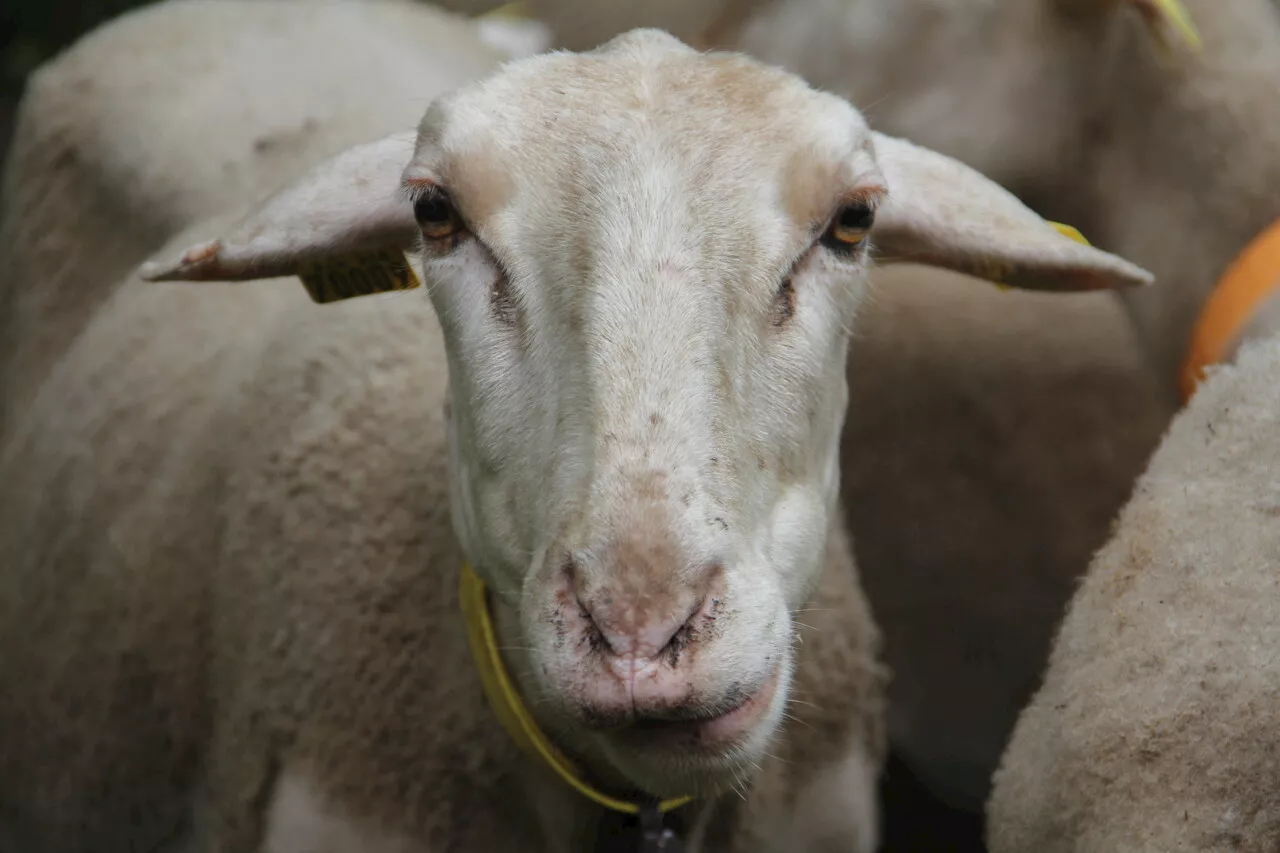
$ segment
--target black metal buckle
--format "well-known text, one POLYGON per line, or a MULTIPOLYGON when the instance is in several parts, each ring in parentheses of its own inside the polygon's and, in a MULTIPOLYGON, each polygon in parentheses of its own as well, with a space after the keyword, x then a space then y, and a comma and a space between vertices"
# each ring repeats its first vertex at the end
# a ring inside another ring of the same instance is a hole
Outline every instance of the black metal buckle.
POLYGON ((665 815, 659 810, 657 800, 639 804, 638 814, 625 814, 610 810, 604 810, 597 825, 593 853, 684 853, 685 847, 680 836, 685 827, 683 815, 677 812, 665 815))
POLYGON ((640 818, 641 840, 639 849, 640 853, 683 853, 684 845, 676 833, 669 827, 664 825, 664 819, 656 801, 650 801, 640 807, 640 818))

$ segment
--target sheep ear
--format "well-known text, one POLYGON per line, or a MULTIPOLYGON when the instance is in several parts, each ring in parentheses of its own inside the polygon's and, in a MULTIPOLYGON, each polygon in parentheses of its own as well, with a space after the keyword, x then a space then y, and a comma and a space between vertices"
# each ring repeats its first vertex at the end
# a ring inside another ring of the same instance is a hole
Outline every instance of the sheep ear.
POLYGON ((298 275, 317 302, 417 286, 417 279, 402 253, 416 242, 419 234, 410 203, 399 187, 401 175, 413 156, 415 136, 402 134, 348 149, 276 193, 220 237, 187 248, 172 256, 158 256, 141 265, 138 275, 149 281, 240 281, 298 275))
POLYGON ((1075 230, 1045 221, 995 182, 957 161, 903 140, 873 133, 877 158, 889 191, 878 212, 871 239, 881 263, 910 262, 948 268, 1000 284, 1029 290, 1078 291, 1109 289, 1150 283, 1153 277, 1147 271, 1116 256, 1090 247, 1075 230))

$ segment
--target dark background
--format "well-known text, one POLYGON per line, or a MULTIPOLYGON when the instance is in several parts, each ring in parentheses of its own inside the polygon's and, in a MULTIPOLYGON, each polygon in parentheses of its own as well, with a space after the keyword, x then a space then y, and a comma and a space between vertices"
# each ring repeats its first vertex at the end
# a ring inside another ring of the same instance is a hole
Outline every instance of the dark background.
POLYGON ((6 151, 12 127, 13 115, 26 75, 43 61, 99 23, 127 9, 144 4, 139 0, 3 0, 0 4, 0 156, 6 151))

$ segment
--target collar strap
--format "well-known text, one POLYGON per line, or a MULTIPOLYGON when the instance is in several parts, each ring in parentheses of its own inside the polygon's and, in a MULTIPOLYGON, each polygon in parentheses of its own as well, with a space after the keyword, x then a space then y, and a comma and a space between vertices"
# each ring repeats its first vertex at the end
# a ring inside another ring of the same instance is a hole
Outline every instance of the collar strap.
POLYGON ((1204 377, 1206 367, 1220 362, 1226 357, 1237 337, 1269 297, 1280 292, 1280 220, 1277 220, 1250 242, 1227 269, 1202 307, 1191 334, 1188 350, 1179 378, 1180 390, 1184 404, 1189 400, 1204 377))
MULTIPOLYGON (((489 704, 503 727, 520 748, 534 760, 544 763, 567 784, 588 799, 603 807, 625 814, 641 814, 642 804, 609 796, 598 790, 585 781, 578 769, 544 734, 527 708, 506 669, 499 652, 486 586, 469 564, 463 563, 460 581, 461 609, 465 620, 470 648, 489 704)), ((658 805, 660 812, 666 812, 681 807, 693 799, 686 796, 661 801, 658 805)))

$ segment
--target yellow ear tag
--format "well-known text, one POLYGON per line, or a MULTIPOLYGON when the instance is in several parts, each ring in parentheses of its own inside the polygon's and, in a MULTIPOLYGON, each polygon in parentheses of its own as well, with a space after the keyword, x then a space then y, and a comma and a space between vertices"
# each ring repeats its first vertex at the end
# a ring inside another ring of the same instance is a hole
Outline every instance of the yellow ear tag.
MULTIPOLYGON (((1062 223, 1054 222, 1046 220, 1054 229, 1064 236, 1078 243, 1088 246, 1090 244, 1080 231, 1072 226, 1062 223)), ((1012 286, 1003 283, 999 281, 993 281, 996 288, 1001 291, 1013 290, 1012 286)))
POLYGON ((1072 226, 1063 223, 1053 222, 1050 221, 1049 224, 1061 234, 1076 242, 1087 246, 1091 245, 1087 239, 1081 234, 1081 232, 1072 226))
POLYGON ((1013 270, 1009 263, 997 260, 989 260, 984 264, 973 269, 972 274, 991 283, 998 289, 1003 291, 1012 289, 1011 285, 1003 284, 1004 280, 1013 270))
POLYGON ((1203 43, 1188 11, 1180 0, 1134 0, 1135 4, 1162 46, 1167 51, 1170 47, 1163 28, 1171 29, 1182 42, 1194 53, 1199 53, 1203 48, 1203 43))
POLYGON ((297 274, 314 302, 322 304, 368 295, 413 289, 422 286, 420 281, 402 252, 392 247, 328 258, 305 267, 297 274))

